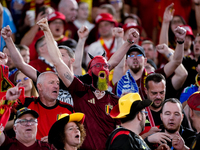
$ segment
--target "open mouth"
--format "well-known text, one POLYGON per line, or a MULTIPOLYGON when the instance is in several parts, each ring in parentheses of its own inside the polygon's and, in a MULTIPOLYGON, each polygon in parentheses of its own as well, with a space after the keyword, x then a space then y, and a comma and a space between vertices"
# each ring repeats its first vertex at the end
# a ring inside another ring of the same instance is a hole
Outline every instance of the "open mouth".
POLYGON ((79 138, 79 135, 76 135, 75 138, 79 138))
POLYGON ((59 28, 56 28, 56 31, 59 32, 59 28))
POLYGON ((28 132, 33 130, 31 129, 26 129, 27 132, 28 130, 28 132))
POLYGON ((52 92, 57 94, 57 91, 54 91, 52 92))
POLYGON ((107 76, 106 75, 104 71, 100 71, 98 75, 99 77, 99 78, 103 79, 107 76))

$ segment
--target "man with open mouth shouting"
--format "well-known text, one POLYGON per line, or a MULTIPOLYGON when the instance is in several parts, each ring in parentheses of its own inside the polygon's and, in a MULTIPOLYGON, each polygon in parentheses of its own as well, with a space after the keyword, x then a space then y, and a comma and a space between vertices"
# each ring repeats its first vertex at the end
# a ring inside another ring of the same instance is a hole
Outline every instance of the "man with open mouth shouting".
MULTIPOLYGON (((108 135, 115 129, 117 124, 119 124, 119 120, 115 120, 110 117, 109 113, 112 108, 116 105, 118 101, 118 97, 107 91, 108 85, 108 79, 109 71, 114 67, 110 63, 108 64, 107 60, 102 56, 96 56, 91 58, 93 59, 89 62, 88 69, 88 73, 92 79, 92 85, 87 85, 83 83, 76 77, 74 75, 63 61, 59 50, 55 44, 46 19, 42 19, 37 23, 44 32, 46 40, 49 53, 59 75, 59 76, 68 89, 73 98, 74 104, 74 109, 76 112, 80 112, 84 113, 86 117, 85 119, 84 126, 86 130, 86 138, 81 148, 82 149, 92 150, 96 149, 101 150, 105 149, 105 145, 108 135)), ((134 44, 133 40, 135 39, 135 34, 139 35, 135 30, 131 30, 130 33, 129 40, 125 42, 119 50, 120 52, 118 57, 122 58, 128 50, 130 46, 134 44), (121 54, 121 50, 125 50, 122 52, 121 54)))

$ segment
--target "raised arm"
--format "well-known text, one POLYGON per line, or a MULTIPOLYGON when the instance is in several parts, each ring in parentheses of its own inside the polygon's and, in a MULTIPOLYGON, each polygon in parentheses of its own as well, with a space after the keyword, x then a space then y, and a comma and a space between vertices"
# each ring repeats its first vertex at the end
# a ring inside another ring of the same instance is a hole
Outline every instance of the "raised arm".
POLYGON ((16 48, 12 40, 11 35, 12 34, 11 30, 9 26, 7 26, 2 29, 1 34, 5 41, 9 51, 12 59, 18 69, 22 71, 23 73, 29 77, 34 81, 36 82, 37 78, 36 69, 35 69, 26 63, 24 61, 21 55, 17 49, 16 48))
POLYGON ((48 25, 47 20, 48 19, 44 18, 37 23, 41 29, 44 33, 47 46, 48 51, 52 61, 54 65, 55 66, 59 76, 62 80, 66 86, 67 87, 69 87, 72 82, 74 78, 74 76, 73 74, 65 63, 63 62, 61 54, 58 48, 51 32, 48 25))
MULTIPOLYGON (((171 81, 174 88, 176 90, 180 89, 184 83, 187 77, 188 73, 184 66, 181 63, 176 69, 174 72, 175 73, 172 78, 171 81)), ((173 59, 174 54, 174 50, 173 50, 169 48, 168 47, 166 44, 161 44, 157 46, 157 49, 159 52, 160 53, 164 55, 165 55, 168 60, 168 61, 172 61, 173 59)))
POLYGON ((160 34, 159 43, 159 44, 163 44, 164 43, 168 45, 168 33, 170 21, 172 20, 173 16, 175 10, 173 9, 174 3, 170 4, 170 5, 166 7, 163 17, 163 20, 160 34))
MULTIPOLYGON (((113 85, 121 79, 121 77, 122 77, 125 70, 125 55, 122 60, 120 62, 114 69, 112 81, 113 85)), ((115 36, 115 38, 117 41, 117 47, 121 47, 122 46, 124 42, 123 39, 124 33, 123 31, 123 35, 120 30, 121 30, 121 27, 118 33, 118 28, 119 27, 115 28, 113 30, 113 36, 115 36)))
POLYGON ((79 38, 77 46, 75 52, 75 60, 73 64, 73 68, 75 76, 76 75, 82 75, 82 62, 84 47, 85 42, 88 36, 89 32, 88 28, 85 26, 83 26, 78 30, 78 34, 79 38))
MULTIPOLYGON (((37 24, 36 24, 32 27, 31 28, 23 37, 20 43, 21 45, 25 45, 28 46, 32 43, 34 38, 37 33, 39 28, 37 24)), ((40 12, 37 17, 36 22, 42 19, 42 17, 43 19, 45 15, 41 13, 43 13, 44 12, 40 12)))
POLYGON ((186 34, 186 30, 183 28, 178 26, 175 30, 175 35, 177 39, 177 42, 174 54, 173 59, 164 66, 164 71, 166 75, 166 77, 169 77, 176 69, 182 62, 184 51, 184 42, 186 34))
POLYGON ((197 33, 200 33, 200 0, 194 0, 195 8, 195 14, 197 25, 197 33))
MULTIPOLYGON (((135 42, 137 38, 138 39, 139 34, 136 30, 132 28, 132 29, 129 30, 129 34, 128 41, 125 41, 123 45, 112 55, 108 62, 110 66, 109 70, 111 70, 117 66, 126 54, 130 47, 130 46, 134 45, 134 40, 135 42)), ((118 29, 118 34, 123 34, 123 29, 118 29)))
MULTIPOLYGON (((22 89, 19 89, 19 87, 21 84, 22 83, 18 83, 15 87, 8 89, 8 91, 6 93, 6 100, 11 101, 18 99, 21 93, 22 89)), ((5 139, 5 136, 2 130, 4 128, 2 127, 1 127, 0 132, 0 146, 4 143, 5 139)), ((4 123, 7 124, 7 122, 4 123)), ((0 125, 2 126, 2 124, 0 125)))

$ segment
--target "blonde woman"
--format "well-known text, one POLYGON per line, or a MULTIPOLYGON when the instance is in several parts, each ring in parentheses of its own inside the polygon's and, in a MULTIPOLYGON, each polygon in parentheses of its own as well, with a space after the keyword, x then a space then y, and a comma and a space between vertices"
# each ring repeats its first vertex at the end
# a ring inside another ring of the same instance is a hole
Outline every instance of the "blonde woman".
POLYGON ((15 75, 14 81, 15 83, 16 84, 20 82, 22 83, 21 86, 24 87, 25 92, 25 96, 28 97, 33 97, 31 96, 38 97, 38 93, 34 85, 32 80, 20 71, 17 71, 15 75))

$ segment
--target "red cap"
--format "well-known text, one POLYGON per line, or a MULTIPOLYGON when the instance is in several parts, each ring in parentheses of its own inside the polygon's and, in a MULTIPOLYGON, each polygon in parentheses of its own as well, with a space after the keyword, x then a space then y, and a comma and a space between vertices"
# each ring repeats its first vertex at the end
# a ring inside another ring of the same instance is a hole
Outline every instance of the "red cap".
POLYGON ((189 25, 183 25, 179 26, 184 28, 185 30, 186 28, 186 35, 188 35, 192 37, 192 41, 193 40, 195 39, 192 29, 189 25))
POLYGON ((200 108, 196 108, 199 106, 200 106, 200 92, 198 91, 194 93, 188 98, 187 102, 190 108, 194 110, 200 111, 200 108))
POLYGON ((141 35, 142 29, 142 27, 137 25, 138 24, 131 22, 133 23, 127 23, 123 25, 124 32, 125 32, 129 29, 131 28, 135 28, 139 30, 139 34, 141 35))
POLYGON ((56 19, 62 19, 60 20, 64 21, 64 23, 66 23, 65 20, 65 16, 61 13, 57 11, 56 11, 54 12, 53 12, 47 16, 48 21, 51 22, 49 21, 54 21, 56 19))
POLYGON ((98 15, 95 20, 96 24, 100 23, 102 21, 107 21, 111 22, 115 24, 115 26, 117 26, 117 22, 114 18, 113 20, 113 16, 111 14, 107 13, 102 13, 98 15))

